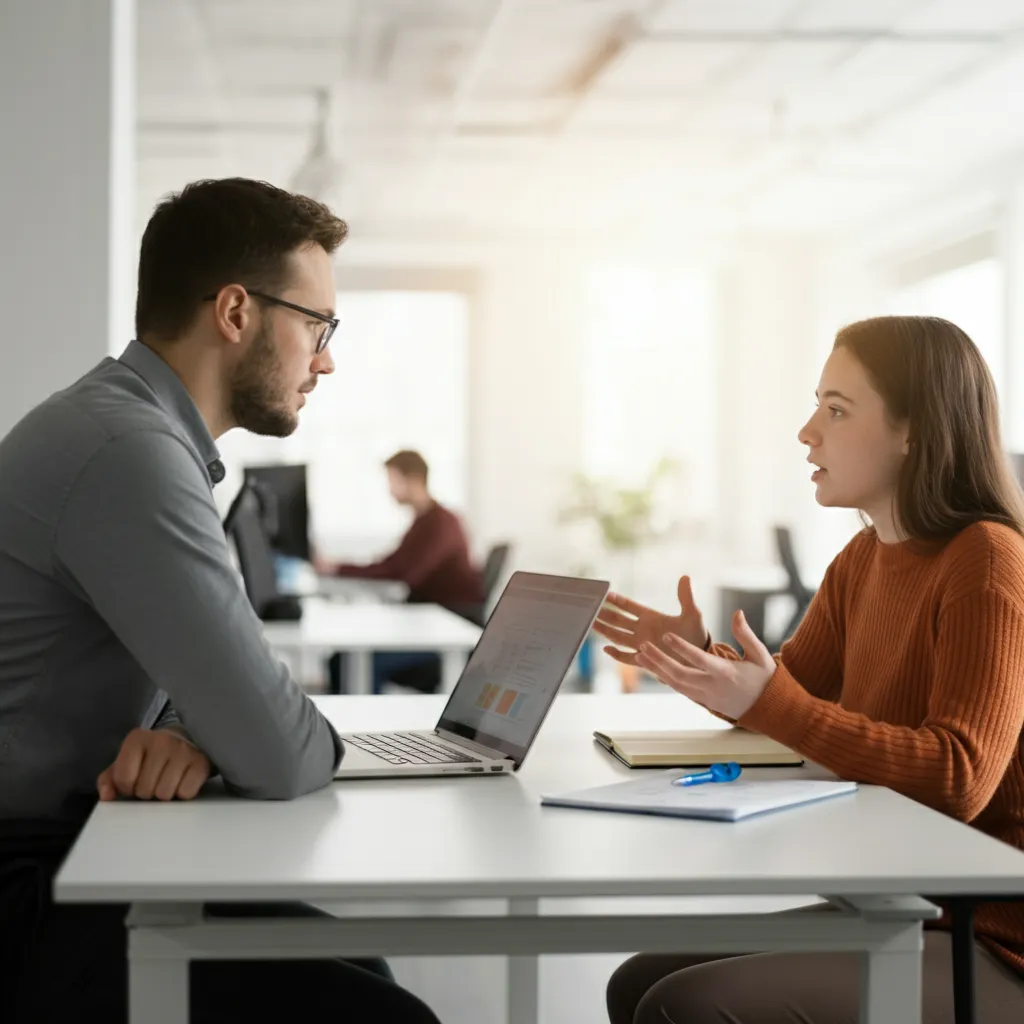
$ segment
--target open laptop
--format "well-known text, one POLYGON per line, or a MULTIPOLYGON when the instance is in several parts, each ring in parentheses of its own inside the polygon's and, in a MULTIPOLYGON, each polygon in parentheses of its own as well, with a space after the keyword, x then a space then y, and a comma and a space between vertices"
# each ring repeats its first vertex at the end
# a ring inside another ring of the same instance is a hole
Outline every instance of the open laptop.
POLYGON ((334 776, 338 779, 378 777, 488 774, 514 772, 521 766, 575 656, 586 637, 609 589, 608 582, 516 571, 505 588, 435 728, 429 731, 342 734, 346 752, 334 776))

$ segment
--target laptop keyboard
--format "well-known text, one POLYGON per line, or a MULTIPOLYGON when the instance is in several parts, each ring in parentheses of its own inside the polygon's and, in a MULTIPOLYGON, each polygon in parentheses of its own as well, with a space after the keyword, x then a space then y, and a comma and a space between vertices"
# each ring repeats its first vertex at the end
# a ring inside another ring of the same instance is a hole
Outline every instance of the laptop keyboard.
POLYGON ((353 734, 345 737, 345 741, 361 749, 377 756, 392 764, 472 763, 481 760, 429 738, 414 733, 389 733, 353 734))

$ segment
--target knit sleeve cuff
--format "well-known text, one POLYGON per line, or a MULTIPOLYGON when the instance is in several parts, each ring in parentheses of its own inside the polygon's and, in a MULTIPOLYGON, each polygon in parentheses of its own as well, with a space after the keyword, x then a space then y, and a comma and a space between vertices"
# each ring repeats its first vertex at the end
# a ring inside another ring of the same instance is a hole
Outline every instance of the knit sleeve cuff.
POLYGON ((790 747, 797 748, 811 725, 814 699, 780 662, 764 691, 751 707, 739 718, 737 724, 744 728, 763 734, 790 747))

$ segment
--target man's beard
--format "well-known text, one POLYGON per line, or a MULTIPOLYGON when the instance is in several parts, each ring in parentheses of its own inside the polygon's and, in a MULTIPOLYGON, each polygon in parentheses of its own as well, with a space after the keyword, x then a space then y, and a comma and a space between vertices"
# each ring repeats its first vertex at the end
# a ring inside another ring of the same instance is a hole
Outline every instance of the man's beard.
POLYGON ((257 435, 284 437, 291 435, 298 426, 298 414, 289 406, 282 381, 284 373, 282 364, 275 345, 268 317, 262 317, 258 335, 254 338, 248 352, 235 369, 230 384, 230 397, 232 418, 237 425, 257 435))

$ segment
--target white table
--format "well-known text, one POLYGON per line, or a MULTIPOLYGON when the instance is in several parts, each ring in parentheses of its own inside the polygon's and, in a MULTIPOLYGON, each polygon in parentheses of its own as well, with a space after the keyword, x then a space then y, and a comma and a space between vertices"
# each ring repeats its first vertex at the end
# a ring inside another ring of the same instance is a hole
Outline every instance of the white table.
MULTIPOLYGON (((590 740, 591 729, 707 725, 707 715, 673 694, 621 696, 568 695, 559 697, 523 770, 515 777, 342 782, 296 802, 270 804, 230 799, 214 791, 189 804, 103 804, 97 808, 56 881, 56 897, 69 902, 128 902, 131 1024, 184 1024, 187 1018, 187 960, 367 955, 505 954, 509 956, 509 1018, 515 1024, 536 1022, 537 954, 631 951, 859 950, 865 958, 865 1023, 908 1024, 920 1019, 921 922, 935 911, 917 895, 1024 893, 1024 854, 883 788, 863 787, 856 795, 735 824, 664 819, 540 807, 539 794, 614 780, 629 774, 590 740), (281 901, 341 904, 335 918, 293 920, 205 919, 204 901, 281 901), (717 897, 743 897, 755 912, 772 896, 831 897, 840 913, 722 914, 717 897)), ((340 729, 404 728, 430 726, 442 703, 438 697, 322 698, 326 713, 340 729)))
POLYGON ((352 603, 374 603, 397 604, 405 601, 408 595, 409 589, 407 585, 399 581, 350 578, 346 577, 318 576, 315 580, 315 590, 311 592, 326 597, 335 602, 352 603))
POLYGON ((268 622, 264 624, 264 633, 269 643, 282 655, 326 657, 338 650, 348 655, 349 685, 353 694, 371 693, 372 656, 375 651, 436 651, 441 657, 442 692, 451 692, 464 666, 468 654, 476 644, 481 632, 479 627, 440 606, 426 604, 344 603, 308 599, 303 602, 303 618, 297 622, 268 622))

